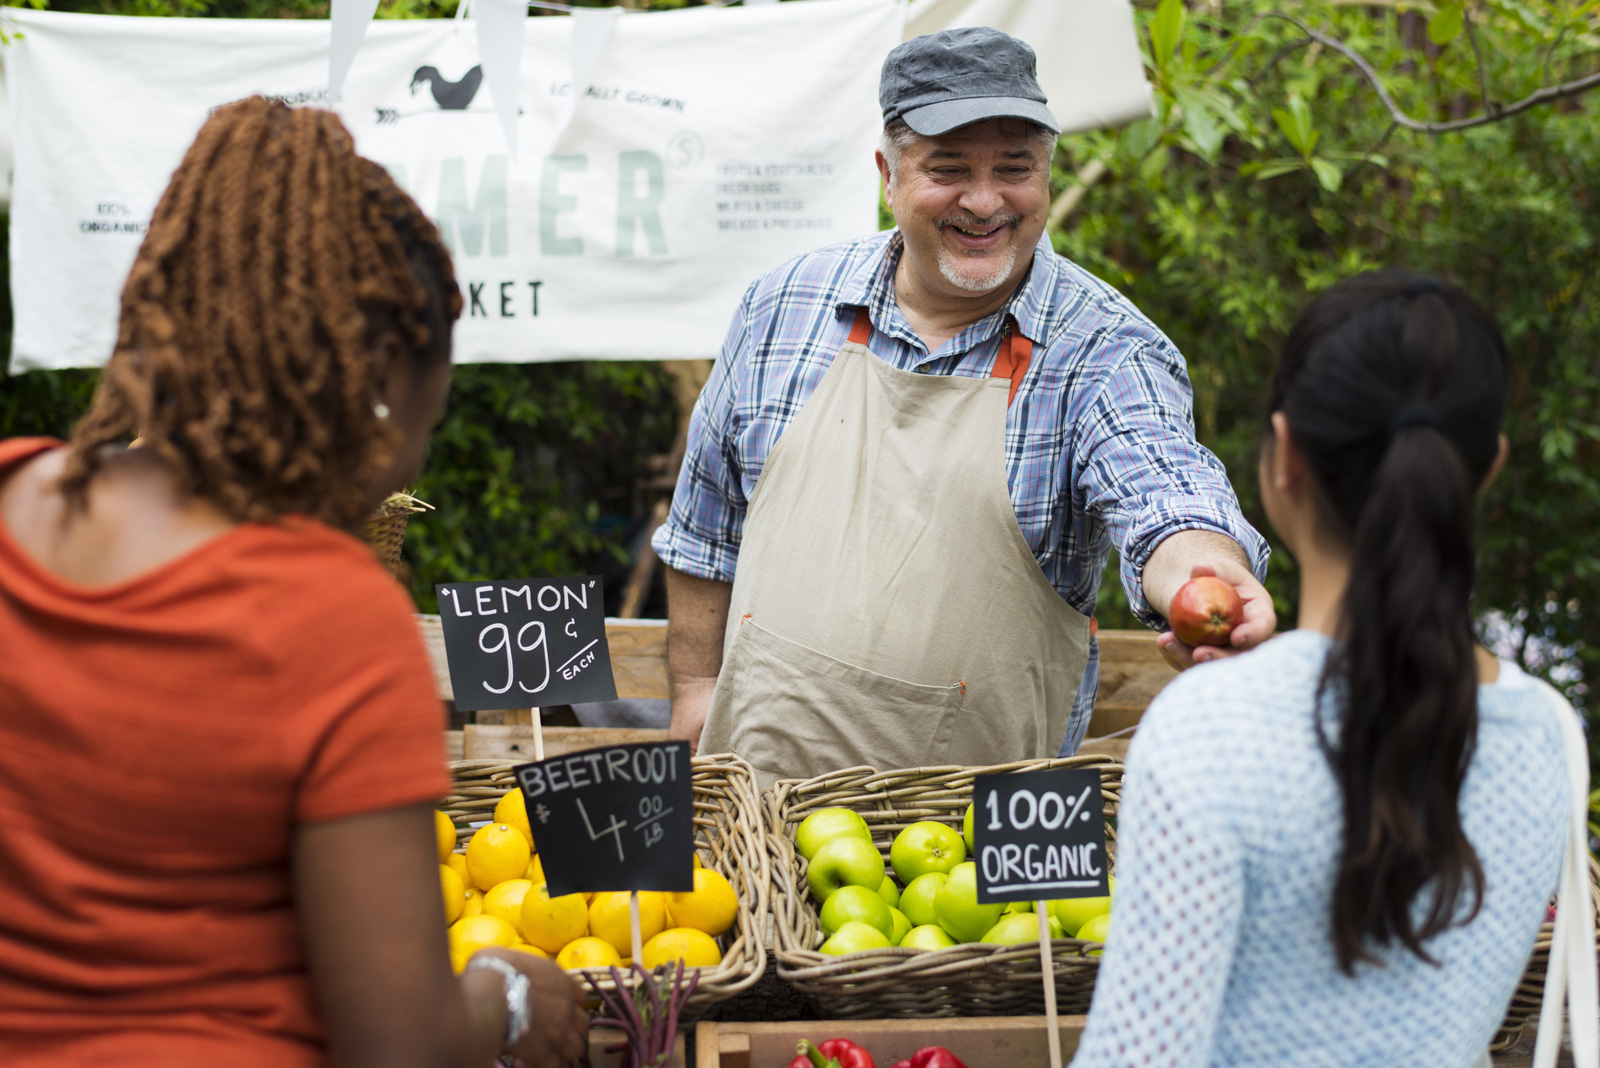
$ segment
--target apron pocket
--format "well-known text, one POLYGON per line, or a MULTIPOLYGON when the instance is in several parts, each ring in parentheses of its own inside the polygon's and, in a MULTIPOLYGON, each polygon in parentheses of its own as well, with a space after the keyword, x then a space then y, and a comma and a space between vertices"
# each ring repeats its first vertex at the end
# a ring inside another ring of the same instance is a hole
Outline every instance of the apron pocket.
POLYGON ((858 764, 871 764, 881 770, 947 763, 964 691, 963 686, 929 686, 909 682, 861 668, 781 637, 747 619, 743 620, 721 674, 706 730, 715 737, 725 737, 730 748, 768 776, 804 778, 858 764))

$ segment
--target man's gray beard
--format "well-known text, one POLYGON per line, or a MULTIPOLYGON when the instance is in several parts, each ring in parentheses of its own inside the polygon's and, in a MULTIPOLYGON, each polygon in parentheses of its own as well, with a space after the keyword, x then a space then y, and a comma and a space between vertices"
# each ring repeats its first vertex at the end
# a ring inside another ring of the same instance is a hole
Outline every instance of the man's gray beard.
POLYGON ((937 261, 941 275, 948 283, 962 290, 975 293, 985 293, 995 289, 1005 282, 1014 268, 1017 256, 1017 249, 1013 246, 1003 262, 990 273, 975 278, 958 272, 952 256, 942 249, 937 261))

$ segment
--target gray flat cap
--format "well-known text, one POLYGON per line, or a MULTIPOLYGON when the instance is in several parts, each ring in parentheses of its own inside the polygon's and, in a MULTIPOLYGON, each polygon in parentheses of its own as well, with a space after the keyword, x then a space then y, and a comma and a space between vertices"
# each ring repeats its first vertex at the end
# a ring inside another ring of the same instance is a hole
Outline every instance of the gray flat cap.
POLYGON ((1059 134, 1059 126, 1036 79, 1036 54, 1027 43, 990 27, 962 27, 917 37, 898 45, 887 55, 881 74, 879 98, 885 125, 900 117, 915 133, 934 137, 975 122, 998 117, 1024 118, 1059 134))

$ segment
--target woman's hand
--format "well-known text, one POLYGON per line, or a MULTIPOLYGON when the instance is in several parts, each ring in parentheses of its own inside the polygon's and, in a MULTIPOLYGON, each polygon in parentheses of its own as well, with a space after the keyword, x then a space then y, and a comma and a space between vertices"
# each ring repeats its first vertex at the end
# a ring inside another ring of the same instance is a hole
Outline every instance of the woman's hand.
POLYGON ((528 1002, 532 1027, 510 1051, 521 1068, 556 1068, 577 1060, 585 1048, 588 1030, 587 1015, 582 1007, 583 990, 580 981, 571 978, 553 962, 538 958, 526 953, 490 948, 479 951, 479 955, 491 954, 511 964, 529 979, 528 1002))

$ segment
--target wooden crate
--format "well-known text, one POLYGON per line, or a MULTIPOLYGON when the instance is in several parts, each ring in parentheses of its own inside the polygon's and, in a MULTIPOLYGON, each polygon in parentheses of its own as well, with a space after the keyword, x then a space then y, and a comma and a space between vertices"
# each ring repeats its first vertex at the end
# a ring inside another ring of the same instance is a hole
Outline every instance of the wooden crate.
MULTIPOLYGON (((886 1068, 929 1045, 945 1046, 971 1068, 1048 1068, 1049 1062, 1045 1016, 1016 1016, 925 1020, 864 1020, 764 1023, 701 1022, 695 1032, 695 1068, 781 1068, 793 1059, 800 1040, 819 1042, 838 1037, 848 1038, 867 1048, 880 1068, 886 1068)), ((1063 1061, 1070 1061, 1088 1018, 1080 1015, 1057 1018, 1063 1061)))

